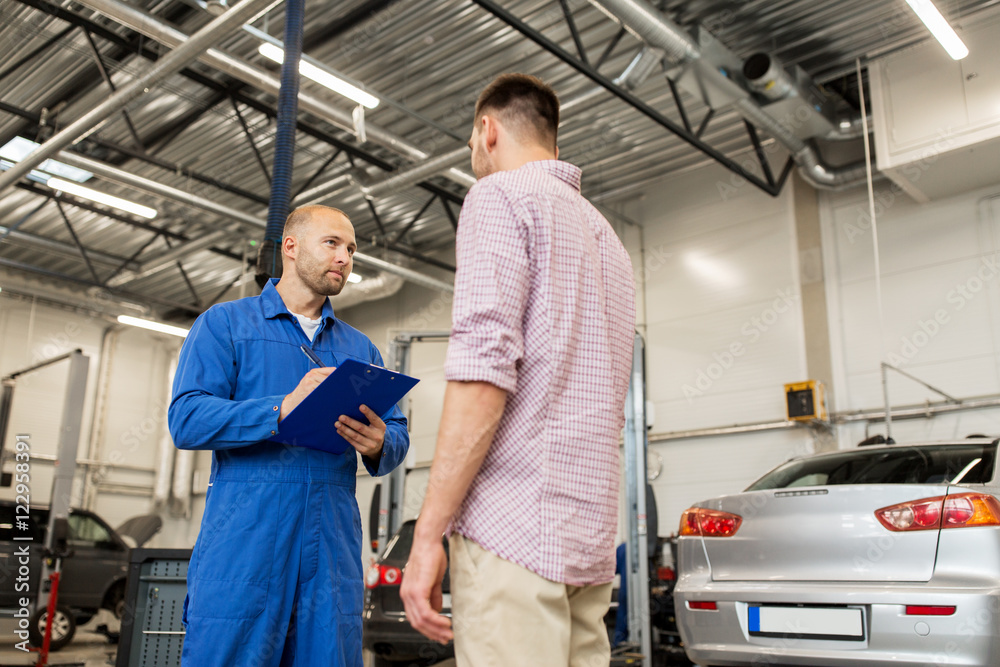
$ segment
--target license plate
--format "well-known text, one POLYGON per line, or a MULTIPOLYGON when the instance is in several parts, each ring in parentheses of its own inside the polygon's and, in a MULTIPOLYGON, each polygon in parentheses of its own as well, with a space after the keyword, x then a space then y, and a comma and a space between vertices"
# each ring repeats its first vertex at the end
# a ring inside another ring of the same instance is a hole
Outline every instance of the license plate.
POLYGON ((860 608, 829 608, 774 606, 759 606, 750 605, 748 609, 748 628, 750 636, 773 637, 796 637, 850 641, 862 641, 864 637, 863 616, 860 608))

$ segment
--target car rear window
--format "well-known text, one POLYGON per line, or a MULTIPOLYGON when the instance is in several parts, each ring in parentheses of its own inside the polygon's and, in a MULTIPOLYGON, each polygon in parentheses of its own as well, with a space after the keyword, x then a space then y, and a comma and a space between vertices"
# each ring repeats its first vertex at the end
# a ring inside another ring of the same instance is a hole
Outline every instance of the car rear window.
POLYGON ((387 545, 383 555, 383 559, 389 558, 390 556, 398 558, 405 562, 408 558, 412 545, 415 526, 415 521, 406 521, 400 528, 387 545))
POLYGON ((749 487, 747 491, 810 486, 857 484, 968 484, 985 483, 992 480, 997 448, 995 444, 962 444, 955 445, 902 446, 870 450, 862 449, 792 461, 773 470, 749 487))

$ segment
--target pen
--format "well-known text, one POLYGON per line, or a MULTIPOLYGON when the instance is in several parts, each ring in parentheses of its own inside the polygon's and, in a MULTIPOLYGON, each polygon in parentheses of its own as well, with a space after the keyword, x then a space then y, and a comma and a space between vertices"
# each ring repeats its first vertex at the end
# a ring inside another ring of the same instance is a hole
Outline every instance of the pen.
POLYGON ((303 352, 317 367, 322 368, 325 366, 321 360, 310 347, 304 344, 300 344, 300 348, 303 352))

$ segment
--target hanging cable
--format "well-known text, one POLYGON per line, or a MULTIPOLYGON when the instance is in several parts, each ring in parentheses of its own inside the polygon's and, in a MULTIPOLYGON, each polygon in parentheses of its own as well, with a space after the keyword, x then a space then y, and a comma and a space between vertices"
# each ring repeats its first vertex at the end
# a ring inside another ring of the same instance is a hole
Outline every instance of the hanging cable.
POLYGON ((288 214, 291 193, 299 85, 299 65, 302 54, 304 11, 304 0, 287 0, 285 5, 284 57, 281 69, 281 84, 279 92, 271 190, 265 235, 258 255, 256 281, 262 288, 269 278, 281 276, 281 239, 285 220, 288 214))

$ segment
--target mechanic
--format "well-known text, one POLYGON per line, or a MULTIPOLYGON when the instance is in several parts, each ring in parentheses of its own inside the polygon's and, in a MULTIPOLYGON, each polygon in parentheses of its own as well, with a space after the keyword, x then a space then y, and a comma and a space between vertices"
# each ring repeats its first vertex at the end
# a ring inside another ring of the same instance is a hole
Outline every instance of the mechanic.
POLYGON ((178 449, 213 450, 212 468, 203 520, 188 570, 188 593, 184 606, 183 667, 310 665, 361 667, 361 612, 363 601, 360 518, 355 492, 358 452, 370 475, 385 475, 403 461, 409 444, 405 418, 396 407, 381 416, 362 405, 368 425, 340 415, 336 429, 353 447, 342 455, 270 442, 280 423, 344 358, 382 365, 381 354, 367 336, 336 318, 328 298, 341 292, 351 271, 356 244, 353 226, 345 214, 331 207, 309 206, 294 210, 286 220, 281 247, 284 268, 280 280, 270 279, 260 295, 213 306, 196 320, 181 351, 168 415, 170 432, 178 449), (315 368, 299 346, 308 344, 326 367, 315 368))

